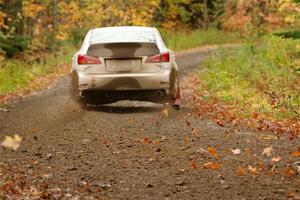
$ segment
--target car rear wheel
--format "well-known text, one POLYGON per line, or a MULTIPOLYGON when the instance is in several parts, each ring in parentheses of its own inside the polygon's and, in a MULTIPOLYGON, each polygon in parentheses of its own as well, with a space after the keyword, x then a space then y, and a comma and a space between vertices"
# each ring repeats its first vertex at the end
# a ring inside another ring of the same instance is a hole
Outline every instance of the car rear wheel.
POLYGON ((71 76, 71 81, 69 91, 69 95, 71 100, 72 100, 79 105, 80 105, 81 108, 85 108, 87 104, 85 100, 81 97, 80 92, 78 88, 79 88, 78 80, 78 76, 76 72, 74 71, 73 71, 70 76, 71 76))
POLYGON ((170 103, 175 110, 180 110, 180 92, 178 78, 177 73, 178 72, 174 71, 171 73, 170 82, 171 82, 170 93, 171 94, 169 103, 170 103))

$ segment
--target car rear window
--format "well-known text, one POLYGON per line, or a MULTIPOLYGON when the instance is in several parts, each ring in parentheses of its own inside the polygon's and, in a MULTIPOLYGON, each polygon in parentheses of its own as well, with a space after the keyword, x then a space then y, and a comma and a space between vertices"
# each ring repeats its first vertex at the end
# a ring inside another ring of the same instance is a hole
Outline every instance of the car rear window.
POLYGON ((154 32, 152 31, 119 31, 115 30, 113 31, 109 31, 105 30, 107 31, 97 31, 93 32, 91 40, 92 40, 92 43, 114 43, 133 42, 137 42, 146 43, 151 42, 149 43, 154 43, 156 42, 154 32))

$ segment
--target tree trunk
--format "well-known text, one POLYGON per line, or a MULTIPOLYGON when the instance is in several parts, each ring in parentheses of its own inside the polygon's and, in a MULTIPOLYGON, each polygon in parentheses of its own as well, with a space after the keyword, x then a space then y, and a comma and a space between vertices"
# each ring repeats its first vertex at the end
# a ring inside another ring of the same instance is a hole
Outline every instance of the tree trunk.
POLYGON ((208 0, 204 0, 204 14, 203 12, 204 17, 203 15, 204 21, 204 28, 207 29, 208 29, 208 0))
POLYGON ((57 10, 57 0, 52 0, 52 22, 54 36, 57 32, 58 19, 57 10))

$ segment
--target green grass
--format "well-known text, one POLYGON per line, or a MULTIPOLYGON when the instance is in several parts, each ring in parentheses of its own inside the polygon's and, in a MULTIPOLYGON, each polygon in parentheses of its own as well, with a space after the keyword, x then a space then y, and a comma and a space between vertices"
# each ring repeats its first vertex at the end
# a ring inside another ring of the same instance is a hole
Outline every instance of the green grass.
POLYGON ((185 49, 197 47, 202 45, 215 44, 236 43, 237 43, 241 42, 241 38, 238 34, 234 33, 226 33, 222 31, 215 29, 211 28, 207 30, 196 30, 187 32, 185 31, 176 32, 176 33, 164 30, 160 30, 169 48, 173 49, 174 50, 183 50, 185 49))
POLYGON ((1 64, 0 69, 0 95, 15 91, 21 89, 25 87, 32 81, 37 78, 47 74, 55 72, 57 69, 57 67, 65 63, 70 63, 72 52, 73 54, 73 49, 71 45, 63 45, 58 54, 59 55, 54 55, 49 53, 47 54, 35 55, 33 60, 32 58, 26 60, 6 59, 4 63, 1 64))
POLYGON ((273 118, 279 119, 294 118, 299 119, 300 105, 300 63, 298 59, 300 58, 300 40, 285 39, 274 36, 266 36, 259 45, 254 45, 250 42, 246 45, 231 49, 225 48, 219 50, 212 55, 201 65, 201 69, 198 73, 206 88, 222 101, 236 102, 240 107, 247 108, 245 112, 241 113, 243 115, 249 115, 254 112, 263 113, 273 118))

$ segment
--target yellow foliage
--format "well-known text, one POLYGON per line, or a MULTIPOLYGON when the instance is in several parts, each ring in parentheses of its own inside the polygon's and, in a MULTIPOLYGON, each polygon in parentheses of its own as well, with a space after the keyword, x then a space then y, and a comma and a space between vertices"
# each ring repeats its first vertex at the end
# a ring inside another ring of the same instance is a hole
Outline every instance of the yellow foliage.
POLYGON ((65 32, 60 32, 56 35, 56 39, 60 40, 64 40, 68 38, 68 34, 65 32))
POLYGON ((5 25, 4 22, 5 17, 7 16, 6 13, 5 13, 2 11, 0 11, 0 28, 4 28, 5 25))
POLYGON ((285 17, 284 21, 288 23, 294 23, 296 19, 295 20, 295 16, 289 16, 285 17))
POLYGON ((45 6, 44 5, 33 3, 36 1, 31 0, 27 0, 23 2, 23 12, 25 17, 31 18, 35 18, 39 12, 43 11, 45 10, 45 6))

